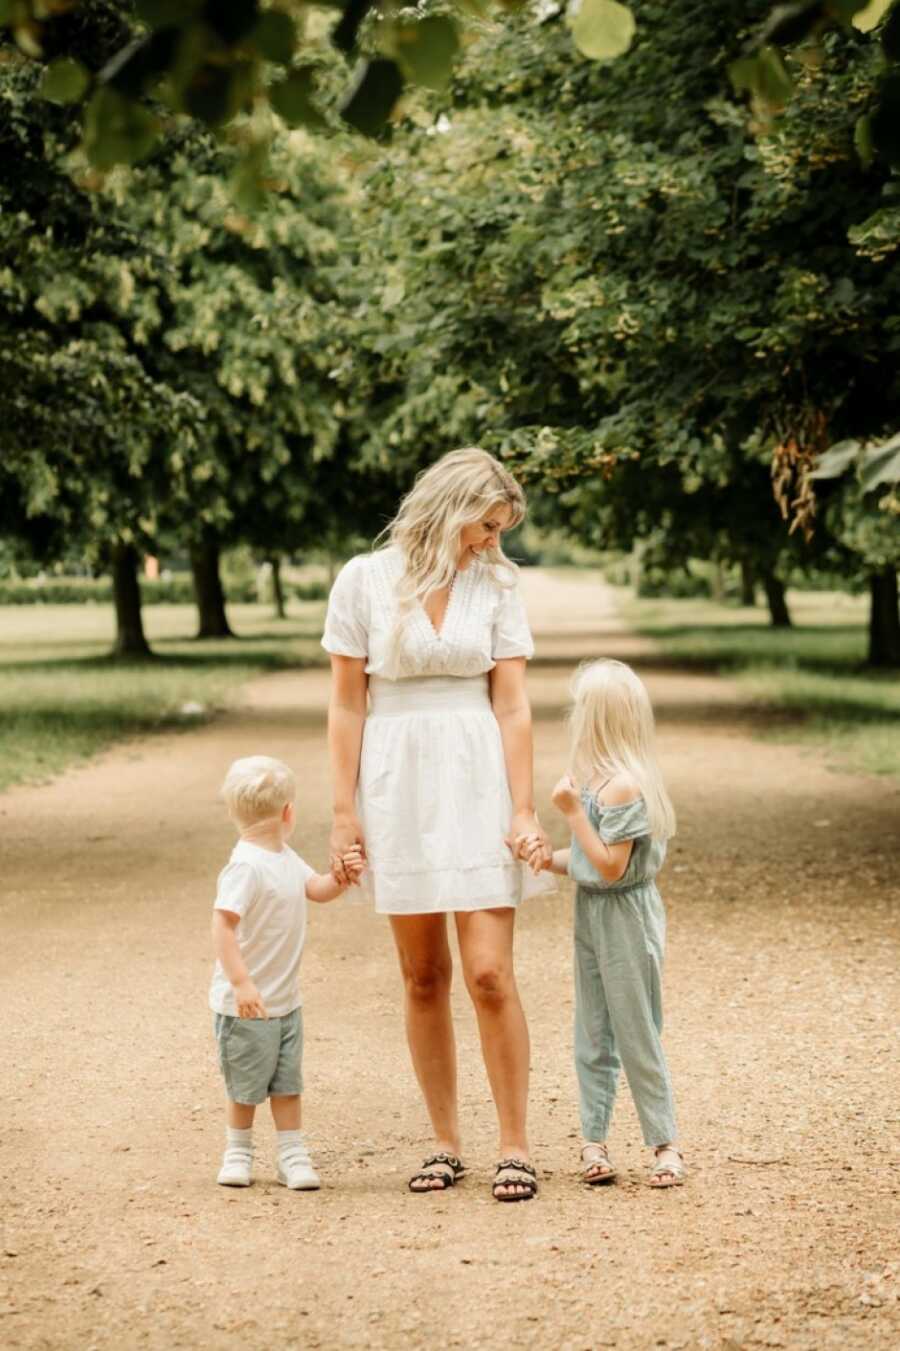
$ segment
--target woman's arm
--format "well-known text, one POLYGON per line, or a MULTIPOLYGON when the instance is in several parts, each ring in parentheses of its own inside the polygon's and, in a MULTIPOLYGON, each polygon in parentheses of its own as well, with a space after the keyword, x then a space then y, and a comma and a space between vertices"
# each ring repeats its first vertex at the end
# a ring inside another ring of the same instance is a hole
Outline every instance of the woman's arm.
POLYGON ((500 729, 508 780, 512 799, 512 819, 509 833, 514 839, 527 835, 539 835, 541 848, 533 853, 529 863, 535 873, 546 866, 552 853, 548 839, 535 814, 533 787, 533 751, 531 711, 525 685, 525 658, 516 657, 498 660, 490 675, 490 691, 492 707, 500 729))
POLYGON ((367 702, 368 679, 365 671, 366 659, 331 655, 332 681, 328 715, 328 735, 333 791, 333 821, 330 841, 331 867, 337 881, 347 885, 351 881, 341 857, 356 844, 360 844, 364 857, 364 843, 362 829, 356 812, 355 799, 367 702))

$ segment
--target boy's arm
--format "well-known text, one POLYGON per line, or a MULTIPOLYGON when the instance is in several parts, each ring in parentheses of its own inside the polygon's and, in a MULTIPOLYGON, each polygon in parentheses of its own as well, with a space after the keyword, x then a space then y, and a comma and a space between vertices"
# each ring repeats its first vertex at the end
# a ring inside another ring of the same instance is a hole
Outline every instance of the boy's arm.
POLYGON ((312 873, 306 880, 306 896, 311 901, 323 903, 335 900, 347 890, 349 886, 354 885, 358 882, 365 866, 360 846, 356 846, 341 857, 341 864, 350 880, 342 882, 334 872, 323 874, 312 873))
POLYGON ((256 986, 250 978, 237 940, 236 931, 241 917, 233 912, 216 908, 213 913, 212 930, 214 953, 234 990, 238 1018, 267 1018, 268 1014, 256 986))

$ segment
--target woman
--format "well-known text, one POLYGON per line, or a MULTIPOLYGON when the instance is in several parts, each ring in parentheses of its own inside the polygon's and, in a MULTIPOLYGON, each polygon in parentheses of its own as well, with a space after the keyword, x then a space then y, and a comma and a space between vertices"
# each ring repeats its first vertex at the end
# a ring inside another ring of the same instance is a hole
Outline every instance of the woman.
POLYGON ((446 915, 455 919, 465 981, 477 1014, 484 1059, 499 1120, 500 1152, 492 1193, 500 1201, 528 1200, 538 1190, 525 1133, 530 1041, 512 970, 515 908, 522 897, 549 884, 535 875, 551 855, 533 805, 531 715, 525 689, 525 662, 534 650, 512 566, 501 552, 500 535, 523 519, 525 504, 521 488, 504 468, 484 451, 472 448, 450 452, 420 476, 387 531, 388 546, 349 561, 335 580, 322 645, 331 653, 333 677, 329 730, 334 790, 332 865, 342 877, 342 857, 356 843, 365 849, 368 867, 365 883, 379 913, 389 914, 405 986, 407 1035, 414 1067, 433 1127, 435 1149, 408 1183, 414 1192, 446 1190, 463 1174, 457 1107, 455 1042, 450 1010, 451 961, 446 915), (505 841, 537 835, 533 877, 505 841))

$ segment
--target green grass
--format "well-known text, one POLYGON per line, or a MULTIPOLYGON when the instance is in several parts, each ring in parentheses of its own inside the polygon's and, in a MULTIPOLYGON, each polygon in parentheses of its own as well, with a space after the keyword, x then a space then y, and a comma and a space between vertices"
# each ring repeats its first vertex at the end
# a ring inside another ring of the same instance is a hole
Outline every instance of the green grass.
POLYGON ((654 639, 663 655, 678 665, 727 673, 740 682, 759 711, 771 710, 783 714, 764 733, 774 738, 809 741, 825 747, 833 765, 900 777, 900 681, 895 673, 876 673, 865 670, 867 599, 838 593, 796 593, 787 597, 795 628, 784 630, 771 629, 765 609, 744 609, 703 600, 622 600, 622 615, 637 631, 654 639))
POLYGON ((144 610, 145 630, 157 656, 152 662, 122 662, 109 659, 114 630, 111 606, 2 606, 0 614, 0 791, 14 783, 42 781, 122 738, 159 729, 193 726, 220 710, 243 682, 260 672, 319 663, 324 659, 318 643, 324 606, 321 602, 292 602, 285 621, 274 619, 270 606, 233 605, 228 616, 240 639, 193 641, 197 613, 193 606, 159 605, 144 610))

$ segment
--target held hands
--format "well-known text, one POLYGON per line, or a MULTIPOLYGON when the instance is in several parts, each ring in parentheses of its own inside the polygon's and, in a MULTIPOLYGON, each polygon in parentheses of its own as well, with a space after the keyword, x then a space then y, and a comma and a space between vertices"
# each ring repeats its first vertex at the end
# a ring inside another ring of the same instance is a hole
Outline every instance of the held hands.
POLYGON ((355 844, 344 853, 338 861, 341 871, 339 874, 335 860, 332 860, 332 874, 340 886, 357 885, 366 867, 366 862, 361 844, 355 844), (342 876, 346 877, 346 882, 342 881, 342 876))
POLYGON ((261 997, 255 985, 249 978, 234 987, 234 992, 238 1017, 250 1019, 267 1019, 268 1015, 261 997))
POLYGON ((342 886, 354 885, 359 879, 366 866, 366 856, 363 832, 358 818, 351 814, 335 816, 330 839, 330 869, 336 881, 342 886))
POLYGON ((551 798, 554 805, 564 816, 568 817, 574 814, 580 806, 580 795, 576 784, 571 775, 565 774, 560 778, 552 791, 551 798))
POLYGON ((524 861, 535 875, 541 871, 550 867, 552 860, 552 848, 548 839, 535 814, 531 812, 519 812, 514 816, 509 835, 506 839, 506 843, 515 857, 524 861))

